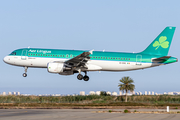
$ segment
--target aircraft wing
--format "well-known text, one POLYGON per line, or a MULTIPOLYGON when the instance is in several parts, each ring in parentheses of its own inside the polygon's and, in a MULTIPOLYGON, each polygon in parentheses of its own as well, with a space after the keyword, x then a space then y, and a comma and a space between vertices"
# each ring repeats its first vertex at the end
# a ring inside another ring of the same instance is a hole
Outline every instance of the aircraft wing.
POLYGON ((152 62, 164 62, 170 58, 172 56, 163 56, 163 57, 152 59, 152 62))
POLYGON ((83 53, 69 60, 65 61, 66 64, 67 62, 67 64, 72 66, 75 67, 84 67, 86 63, 90 58, 89 55, 92 54, 93 50, 92 50, 88 52, 83 52, 83 53))

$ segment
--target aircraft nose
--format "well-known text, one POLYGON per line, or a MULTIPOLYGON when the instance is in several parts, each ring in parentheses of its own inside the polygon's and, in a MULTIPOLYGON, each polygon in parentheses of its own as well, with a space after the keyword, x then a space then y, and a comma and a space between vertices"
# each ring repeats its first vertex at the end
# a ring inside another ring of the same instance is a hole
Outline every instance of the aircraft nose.
POLYGON ((3 60, 5 63, 8 63, 8 56, 5 56, 3 60))

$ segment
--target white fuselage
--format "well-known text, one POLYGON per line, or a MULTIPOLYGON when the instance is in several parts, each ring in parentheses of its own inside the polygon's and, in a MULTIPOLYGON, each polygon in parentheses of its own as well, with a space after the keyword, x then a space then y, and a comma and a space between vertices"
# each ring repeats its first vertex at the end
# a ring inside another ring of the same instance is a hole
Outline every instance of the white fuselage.
MULTIPOLYGON (((90 67, 89 68, 87 71, 126 71, 140 69, 147 68, 155 66, 159 66, 160 64, 145 63, 141 62, 142 63, 132 62, 118 61, 100 60, 90 60, 85 64, 90 67)), ((18 56, 7 56, 4 58, 4 62, 5 62, 12 65, 26 67, 24 66, 28 67, 45 68, 47 68, 47 64, 51 62, 57 61, 60 62, 64 62, 68 60, 69 59, 53 58, 36 57, 18 56)))

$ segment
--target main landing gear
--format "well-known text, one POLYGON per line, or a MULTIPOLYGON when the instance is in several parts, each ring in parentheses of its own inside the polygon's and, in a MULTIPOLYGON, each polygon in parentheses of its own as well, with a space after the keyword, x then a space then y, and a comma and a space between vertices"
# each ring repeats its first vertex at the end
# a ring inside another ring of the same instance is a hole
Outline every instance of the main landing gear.
POLYGON ((85 76, 82 75, 80 71, 77 77, 78 80, 82 80, 83 78, 84 81, 88 81, 89 79, 88 75, 87 77, 87 72, 85 70, 85 76))
POLYGON ((28 67, 25 67, 25 73, 23 73, 23 77, 27 77, 27 71, 28 67))

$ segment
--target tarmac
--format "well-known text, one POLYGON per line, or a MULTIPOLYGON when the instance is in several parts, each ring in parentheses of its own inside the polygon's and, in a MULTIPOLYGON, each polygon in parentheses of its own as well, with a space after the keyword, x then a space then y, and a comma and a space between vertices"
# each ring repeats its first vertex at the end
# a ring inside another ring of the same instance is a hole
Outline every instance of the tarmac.
MULTIPOLYGON (((139 120, 180 120, 180 114, 161 114, 137 113, 112 113, 106 112, 104 113, 100 111, 109 111, 109 109, 0 109, 0 120, 139 120)), ((135 109, 138 111, 164 111, 166 110, 160 109, 135 109)), ((112 109, 115 111, 124 111, 124 109, 112 109)), ((130 109, 130 111, 134 111, 134 109, 130 109)), ((175 111, 179 111, 177 110, 172 110, 175 111)))

